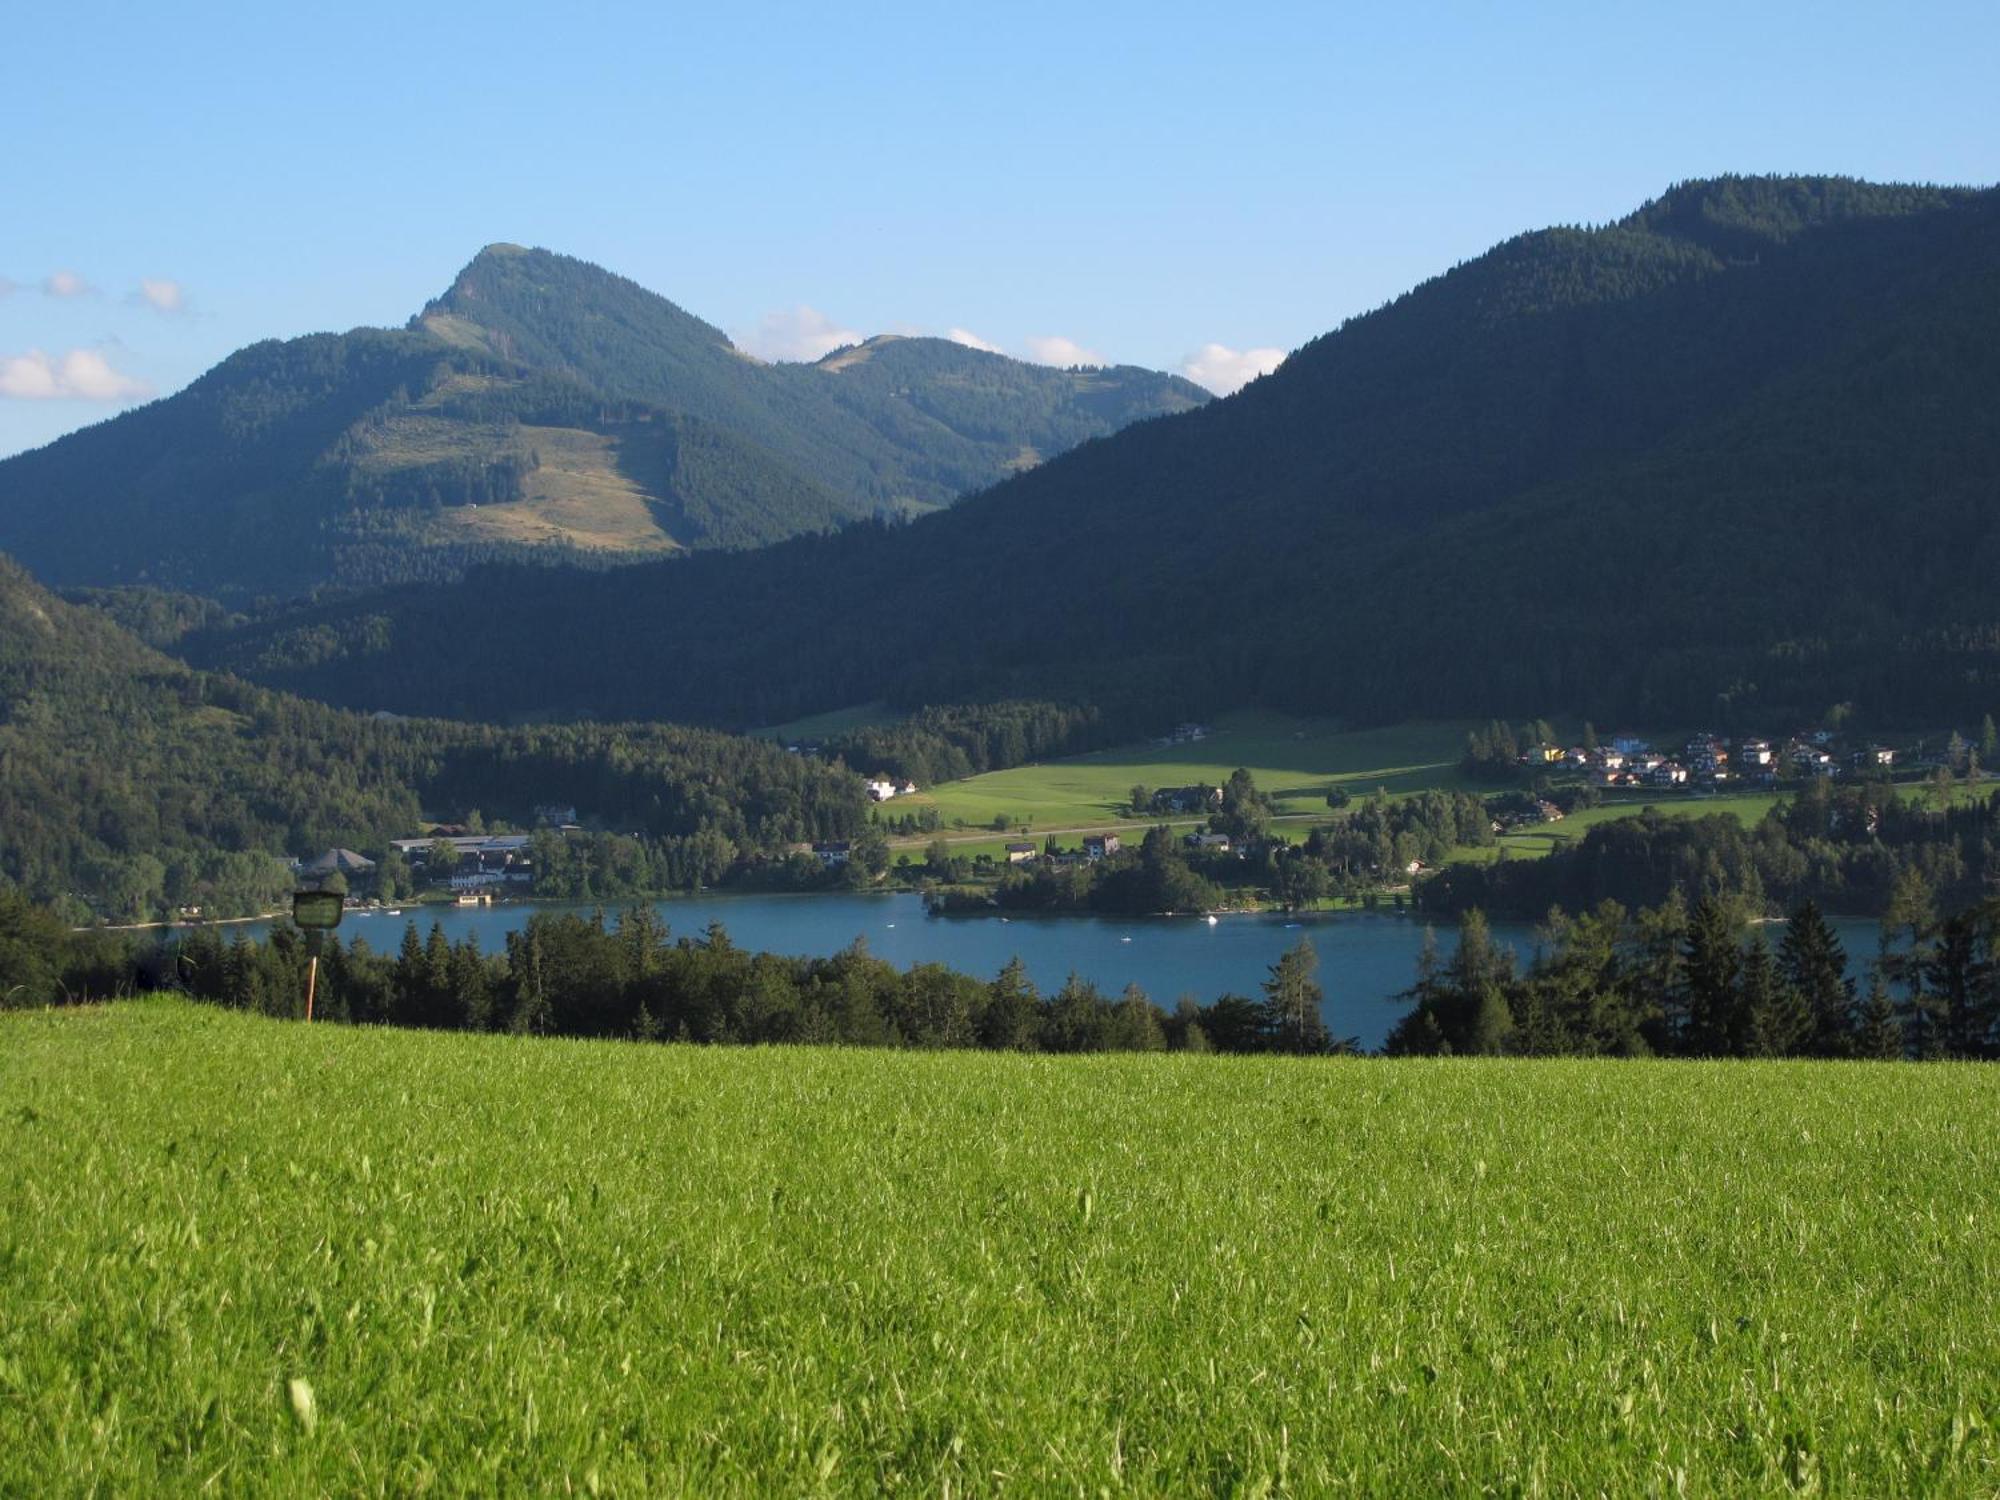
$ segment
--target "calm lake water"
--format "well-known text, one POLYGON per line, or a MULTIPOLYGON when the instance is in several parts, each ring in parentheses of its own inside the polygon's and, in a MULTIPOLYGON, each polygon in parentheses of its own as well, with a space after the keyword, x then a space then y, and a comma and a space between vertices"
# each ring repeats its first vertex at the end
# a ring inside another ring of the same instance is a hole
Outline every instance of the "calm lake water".
MULTIPOLYGON (((720 921, 739 948, 826 957, 861 938, 872 953, 899 966, 933 961, 987 979, 1018 955, 1039 989, 1052 992, 1073 972, 1114 995, 1133 983, 1169 1010, 1183 994, 1205 1004, 1228 992, 1253 996, 1279 956, 1303 935, 1318 953, 1326 1023, 1334 1034, 1377 1048, 1402 1012, 1392 998, 1411 984, 1425 922, 1394 913, 1248 914, 1220 916, 1213 925, 1201 918, 1116 919, 1078 916, 931 918, 916 892, 785 895, 704 894, 654 903, 674 937, 697 937, 711 921, 720 921)), ((413 909, 400 917, 349 913, 340 930, 342 939, 364 938, 376 951, 394 951, 412 919, 426 932, 434 920, 453 942, 472 934, 487 953, 503 951, 505 937, 539 911, 593 911, 591 904, 523 903, 488 907, 413 909)), ((1863 961, 1874 953, 1875 923, 1835 921, 1852 961, 1863 961)), ((1536 946, 1530 924, 1495 922, 1494 937, 1527 961, 1536 946)), ((1447 955, 1455 939, 1451 924, 1442 924, 1437 939, 1447 955)), ((264 924, 248 924, 241 930, 259 938, 264 924)))

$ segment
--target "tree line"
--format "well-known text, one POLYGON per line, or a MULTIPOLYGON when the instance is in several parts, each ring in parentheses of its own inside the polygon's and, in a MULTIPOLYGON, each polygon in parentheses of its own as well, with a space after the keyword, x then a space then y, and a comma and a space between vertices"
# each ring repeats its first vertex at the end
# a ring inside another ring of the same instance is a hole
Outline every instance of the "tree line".
POLYGON ((1707 893, 1737 900, 1762 915, 1813 901, 1829 911, 1877 916, 1888 907, 1901 880, 1915 876, 1949 908, 1974 904, 2000 883, 2000 791, 1983 796, 1947 777, 1912 795, 1879 781, 1836 786, 1816 777, 1750 828, 1729 815, 1670 816, 1650 807, 1634 817, 1604 822, 1542 859, 1450 865, 1419 884, 1414 899, 1426 911, 1455 916, 1476 907, 1490 914, 1532 919, 1553 908, 1582 913, 1609 899, 1629 908, 1655 907, 1676 893, 1688 901, 1707 893))
POLYGON ((1914 879, 1887 912, 1865 991, 1851 978, 1848 953, 1816 904, 1808 901, 1792 912, 1774 949, 1760 925, 1748 929, 1741 903, 1708 895, 1689 905, 1676 891, 1657 907, 1631 910, 1609 899, 1587 913, 1552 913, 1531 963, 1517 973, 1513 954, 1494 943, 1482 913, 1466 913, 1451 957, 1443 958, 1428 932, 1413 986, 1400 997, 1410 1007, 1386 1043, 1390 1055, 1559 1055, 1891 1059, 2000 1058, 2000 901, 1989 900, 1943 915, 1914 879))
MULTIPOLYGON (((1325 1053, 1353 1048, 1328 1036, 1311 947, 1303 943, 1279 959, 1256 996, 1225 995, 1207 1007, 1185 998, 1166 1011, 1134 986, 1113 997, 1074 974, 1054 993, 1042 994, 1016 958, 988 982, 935 963, 900 969, 870 954, 862 941, 828 958, 790 957, 738 948, 719 922, 677 940, 652 908, 632 907, 617 914, 537 913, 493 955, 469 936, 453 944, 435 923, 424 937, 409 923, 396 953, 375 953, 363 939, 325 944, 314 1015, 327 1021, 457 1030, 719 1044, 830 1044, 1049 1052, 1148 1051, 1325 1053)), ((15 894, 0 893, 0 1009, 172 990, 230 1008, 290 1019, 302 1015, 309 949, 302 933, 279 926, 262 943, 203 927, 171 939, 74 932, 15 894)))

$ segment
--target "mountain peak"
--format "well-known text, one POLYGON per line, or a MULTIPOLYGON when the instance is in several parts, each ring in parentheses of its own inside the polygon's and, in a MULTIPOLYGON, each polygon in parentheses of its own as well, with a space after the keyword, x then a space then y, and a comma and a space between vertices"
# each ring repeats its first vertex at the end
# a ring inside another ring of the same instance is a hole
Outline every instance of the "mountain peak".
POLYGON ((497 241, 481 249, 441 296, 429 303, 412 323, 451 335, 449 322, 442 331, 434 321, 440 317, 467 320, 485 332, 478 343, 531 364, 566 362, 558 354, 584 327, 657 341, 727 348, 730 342, 723 332, 641 285, 591 262, 542 248, 497 241))

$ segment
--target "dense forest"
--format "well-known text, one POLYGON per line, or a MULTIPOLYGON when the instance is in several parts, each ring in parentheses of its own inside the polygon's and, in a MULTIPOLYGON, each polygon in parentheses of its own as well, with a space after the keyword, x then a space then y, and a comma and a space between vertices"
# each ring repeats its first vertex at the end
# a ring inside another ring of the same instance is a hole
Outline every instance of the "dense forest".
POLYGON ((552 877, 586 895, 613 888, 658 890, 712 881, 746 862, 781 861, 792 842, 847 836, 864 828, 866 804, 859 779, 834 764, 787 754, 769 743, 668 726, 544 726, 513 729, 354 715, 184 666, 151 650, 96 611, 60 601, 0 557, 0 888, 14 887, 76 919, 157 917, 187 905, 218 914, 265 909, 295 882, 284 860, 344 845, 379 849, 386 839, 414 834, 426 814, 458 821, 482 815, 531 827, 536 803, 569 803, 625 837, 584 838, 552 877))
POLYGON ((1989 498, 2000 484, 2000 194, 1787 177, 1685 184, 1615 225, 1525 234, 1315 341, 1233 398, 1097 440, 940 514, 699 561, 669 577, 652 564, 603 580, 493 569, 466 587, 522 604, 438 675, 426 647, 454 635, 462 594, 421 589, 194 638, 198 658, 347 703, 442 701, 469 717, 529 709, 751 725, 879 699, 901 708, 1015 698, 1204 711, 1245 703, 1371 719, 1569 711, 1603 722, 1701 720, 1725 731, 1851 703, 1880 723, 1974 718, 2000 696, 2000 631, 1989 588, 2000 550, 1989 498))
POLYGON ((1494 944, 1481 913, 1468 913, 1449 961, 1428 938, 1406 1000, 1412 1007, 1388 1039, 1390 1054, 1456 1054, 1973 1059, 2000 1058, 2000 902, 1941 910, 1917 880, 1910 880, 1883 915, 1881 936, 1865 992, 1848 976, 1849 956, 1814 902, 1793 909, 1775 949, 1759 926, 1745 941, 1743 904, 1713 895, 1688 903, 1676 890, 1656 907, 1630 909, 1611 899, 1577 915, 1555 913, 1526 972, 1516 973, 1514 955, 1494 944))
POLYGON ((249 601, 332 585, 437 584, 493 560, 583 564, 699 549, 747 548, 881 514, 928 510, 1131 420, 1200 405, 1206 394, 1180 379, 1138 370, 1059 372, 933 339, 881 340, 815 366, 763 366, 669 302, 595 267, 545 252, 492 247, 406 330, 364 329, 254 345, 235 354, 178 394, 0 463, 0 545, 52 583, 79 586, 147 584, 249 601))

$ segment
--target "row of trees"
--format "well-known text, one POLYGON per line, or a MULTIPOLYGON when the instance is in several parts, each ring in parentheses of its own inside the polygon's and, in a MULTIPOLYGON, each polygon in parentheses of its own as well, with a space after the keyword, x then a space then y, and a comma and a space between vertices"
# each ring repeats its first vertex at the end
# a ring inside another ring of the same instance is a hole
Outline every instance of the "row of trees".
MULTIPOLYGON (((675 940, 650 908, 632 908, 616 917, 540 914, 508 937, 504 954, 486 955, 470 936, 453 945, 435 924, 423 939, 411 923, 396 955, 376 954, 362 941, 330 945, 322 963, 317 1014, 325 1019, 440 1029, 721 1043, 809 1043, 1059 1052, 1146 1050, 1319 1053, 1337 1050, 1321 1019, 1322 994, 1310 945, 1302 944, 1279 959, 1258 997, 1225 996, 1205 1008, 1186 998, 1166 1012, 1134 986, 1115 998, 1074 975, 1054 994, 1040 994, 1017 958, 989 982, 932 963, 899 970, 857 944, 829 958, 797 958, 740 950, 717 923, 698 937, 675 940)), ((156 964, 191 995, 234 1008, 287 1017, 301 1013, 306 952, 300 935, 281 928, 262 944, 197 931, 156 964)))
POLYGON ((1742 904, 1709 895, 1690 906, 1675 893, 1658 907, 1632 911, 1611 900, 1582 915, 1552 914, 1543 944, 1525 973, 1516 973, 1511 954, 1497 947, 1480 912, 1465 915, 1452 957, 1443 960, 1428 933, 1414 986, 1403 996, 1412 1007, 1388 1040, 1390 1054, 1651 1055, 1704 1057, 1989 1058, 2000 1056, 2000 902, 1987 902, 1940 919, 1921 905, 1897 905, 1885 919, 1882 942, 1865 993, 1858 993, 1843 946, 1814 903, 1795 909, 1775 950, 1756 927, 1746 941, 1742 904))
POLYGON ((1914 798, 1880 783, 1834 786, 1816 779, 1750 829, 1731 816, 1667 816, 1655 810, 1594 826, 1581 839, 1541 860, 1451 865, 1423 883, 1415 895, 1424 909, 1452 916, 1476 908, 1490 913, 1530 919, 1554 907, 1581 913, 1609 899, 1631 908, 1657 906, 1677 891, 1688 900, 1707 893, 1739 900, 1757 914, 1786 909, 1811 899, 1829 910, 1874 915, 1888 909, 1899 886, 1915 880, 1947 908, 1972 906, 2000 882, 2000 791, 1984 797, 1964 796, 1957 786, 1914 798))

